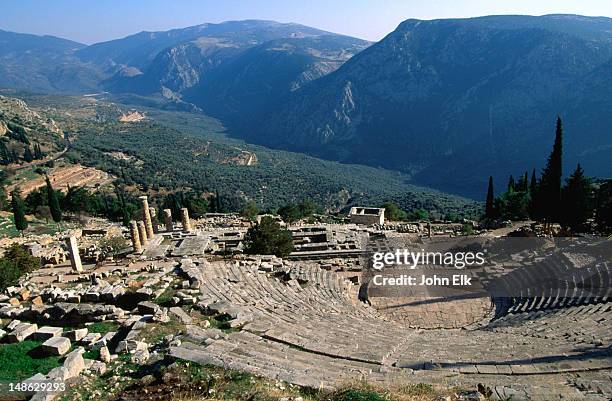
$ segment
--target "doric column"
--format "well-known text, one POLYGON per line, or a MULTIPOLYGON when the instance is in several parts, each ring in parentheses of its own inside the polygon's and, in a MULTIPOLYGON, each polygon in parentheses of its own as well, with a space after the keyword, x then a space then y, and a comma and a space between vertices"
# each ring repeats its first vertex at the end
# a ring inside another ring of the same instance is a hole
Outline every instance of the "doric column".
POLYGON ((191 232, 191 227, 190 220, 187 208, 182 208, 181 211, 181 220, 183 227, 183 231, 187 232, 191 232))
POLYGON ((143 221, 145 225, 146 230, 147 238, 152 238, 154 235, 154 231, 153 229, 151 216, 148 203, 148 197, 146 196, 142 196, 139 198, 141 201, 141 205, 143 217, 143 221))
POLYGON ((171 232, 173 231, 173 224, 172 217, 172 213, 170 209, 165 209, 163 210, 165 229, 166 227, 166 231, 171 232))
POLYGON ((137 223, 138 225, 138 229, 140 240, 141 246, 144 247, 148 245, 147 231, 146 230, 145 224, 142 220, 137 223))
POLYGON ((157 213, 156 209, 152 207, 149 208, 150 215, 152 220, 154 219, 156 220, 156 224, 153 224, 153 231, 156 235, 158 233, 159 229, 159 219, 155 218, 157 217, 156 213, 157 213))
POLYGON ((133 249, 134 253, 141 253, 142 251, 142 247, 140 241, 140 237, 137 223, 135 221, 131 221, 130 224, 130 232, 133 249))
POLYGON ((67 242, 69 252, 70 260, 73 271, 79 272, 83 272, 83 269, 79 253, 76 237, 72 236, 66 239, 66 244, 67 242))

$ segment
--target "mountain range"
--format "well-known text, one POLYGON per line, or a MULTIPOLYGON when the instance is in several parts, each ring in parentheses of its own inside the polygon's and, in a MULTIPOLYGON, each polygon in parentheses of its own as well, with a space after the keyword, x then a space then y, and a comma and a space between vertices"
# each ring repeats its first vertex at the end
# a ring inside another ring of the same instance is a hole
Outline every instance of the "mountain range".
POLYGON ((116 94, 131 94, 202 112, 221 119, 233 135, 258 144, 308 153, 328 159, 394 169, 411 174, 415 183, 480 199, 489 175, 493 175, 498 183, 532 168, 541 168, 552 145, 556 117, 561 115, 565 124, 566 171, 580 161, 590 175, 604 177, 612 175, 612 113, 612 19, 569 15, 549 15, 540 17, 504 16, 423 21, 407 20, 377 44, 300 25, 254 20, 209 24, 161 32, 142 32, 125 38, 87 46, 68 40, 0 31, 0 86, 35 91, 81 93, 104 90, 116 94))

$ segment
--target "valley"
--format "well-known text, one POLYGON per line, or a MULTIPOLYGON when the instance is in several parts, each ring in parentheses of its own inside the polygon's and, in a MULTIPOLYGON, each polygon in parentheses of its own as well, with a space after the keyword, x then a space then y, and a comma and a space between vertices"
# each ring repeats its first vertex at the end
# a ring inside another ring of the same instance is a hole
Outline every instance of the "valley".
POLYGON ((57 122, 67 133, 69 148, 64 157, 69 163, 97 169, 113 177, 121 177, 136 194, 142 192, 152 194, 172 192, 181 189, 214 194, 219 192, 230 209, 238 212, 250 201, 254 201, 260 208, 272 210, 288 203, 311 199, 329 212, 339 212, 361 202, 376 204, 392 201, 406 209, 423 209, 440 218, 447 216, 476 216, 481 208, 476 202, 413 185, 408 175, 387 170, 323 160, 297 153, 274 150, 228 137, 225 129, 219 121, 201 114, 162 110, 111 102, 112 98, 49 95, 43 96, 21 94, 26 103, 33 109, 57 122), (126 122, 121 118, 129 112, 144 115, 145 119, 126 122))

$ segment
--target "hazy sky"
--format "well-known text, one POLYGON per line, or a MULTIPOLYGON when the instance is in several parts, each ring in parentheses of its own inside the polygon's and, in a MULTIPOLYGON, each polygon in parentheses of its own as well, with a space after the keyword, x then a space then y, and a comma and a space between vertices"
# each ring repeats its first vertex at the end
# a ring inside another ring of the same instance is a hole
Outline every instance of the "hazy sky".
POLYGON ((378 40, 394 29, 402 21, 409 18, 427 19, 478 16, 496 14, 522 14, 539 15, 553 13, 566 13, 612 17, 612 0, 92 0, 1 0, 0 19, 0 29, 19 32, 54 35, 89 44, 121 37, 144 30, 151 31, 190 26, 208 22, 247 19, 265 19, 283 22, 295 22, 331 31, 371 40, 378 40))

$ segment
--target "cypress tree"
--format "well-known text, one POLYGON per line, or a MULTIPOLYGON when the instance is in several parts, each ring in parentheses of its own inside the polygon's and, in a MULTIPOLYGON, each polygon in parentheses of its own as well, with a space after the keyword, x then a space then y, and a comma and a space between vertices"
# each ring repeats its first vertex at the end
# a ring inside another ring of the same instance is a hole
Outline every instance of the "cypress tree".
POLYGON ((580 230, 584 228, 588 219, 593 217, 594 208, 593 189, 592 180, 584 175, 584 171, 579 163, 576 169, 573 173, 567 180, 566 185, 563 189, 562 194, 562 212, 560 215, 560 219, 564 226, 576 231, 580 230))
POLYGON ((28 146, 27 145, 24 151, 24 161, 28 163, 32 162, 34 159, 31 148, 28 146))
POLYGON ((528 173, 529 172, 525 171, 523 178, 521 191, 526 192, 530 191, 529 190, 529 178, 528 173))
POLYGON ((62 219, 62 214, 57 195, 56 191, 52 187, 50 180, 48 176, 46 176, 46 186, 48 199, 48 203, 53 221, 56 223, 60 223, 62 219))
POLYGON ((507 192, 514 192, 515 190, 515 181, 513 176, 511 175, 510 174, 507 190, 507 192))
POLYGON ((11 194, 12 198, 11 200, 15 226, 18 231, 22 234, 24 230, 28 228, 28 222, 25 216, 25 204, 21 198, 19 190, 14 190, 11 194))
POLYGON ((4 177, 4 172, 0 171, 0 211, 4 211, 9 209, 8 208, 9 203, 6 190, 4 186, 5 176, 4 177))
POLYGON ((42 151, 40 147, 40 144, 36 143, 34 147, 34 158, 35 160, 39 160, 43 159, 43 156, 42 151))
MULTIPOLYGON (((122 224, 126 227, 130 227, 130 222, 132 219, 131 213, 128 210, 127 206, 123 192, 119 187, 120 186, 115 185, 115 191, 119 202, 122 220, 122 224)), ((122 172, 123 174, 123 170, 122 168, 122 172)))
POLYGON ((531 181, 530 180, 529 191, 531 195, 532 193, 532 197, 536 192, 537 188, 537 183, 536 172, 535 167, 532 172, 531 181))
POLYGON ((559 219, 560 215, 562 164, 562 141, 563 133, 562 120, 558 116, 557 123, 555 140, 552 151, 547 161, 547 165, 543 171, 539 189, 540 195, 538 201, 542 203, 540 205, 541 213, 541 218, 548 223, 559 219))
POLYGON ((6 165, 10 164, 11 160, 10 153, 7 148, 5 142, 0 140, 0 164, 5 165, 6 165))
POLYGON ((494 196, 493 177, 491 176, 490 175, 489 180, 487 194, 485 212, 485 216, 487 219, 491 219, 495 217, 494 214, 494 196))
POLYGON ((221 201, 218 190, 216 190, 215 193, 215 208, 217 213, 221 213, 222 212, 222 208, 221 201))

